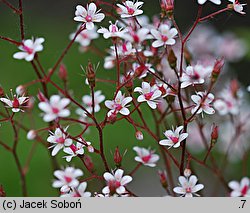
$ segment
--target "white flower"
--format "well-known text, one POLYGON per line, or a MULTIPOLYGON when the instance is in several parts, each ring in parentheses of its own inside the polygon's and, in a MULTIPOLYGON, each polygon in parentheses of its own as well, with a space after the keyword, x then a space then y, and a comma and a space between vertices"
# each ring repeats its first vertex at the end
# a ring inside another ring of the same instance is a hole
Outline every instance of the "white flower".
POLYGON ((122 95, 121 91, 119 91, 116 96, 114 100, 110 101, 110 100, 105 101, 105 106, 111 110, 108 112, 108 116, 109 118, 112 114, 116 114, 119 113, 123 115, 129 115, 130 112, 126 105, 130 102, 132 101, 132 97, 126 97, 126 99, 124 95, 122 95))
POLYGON ((204 92, 198 92, 197 95, 192 95, 191 98, 196 105, 196 106, 192 108, 191 113, 194 114, 196 112, 198 114, 202 113, 203 111, 207 114, 214 114, 215 112, 215 111, 212 107, 212 103, 214 99, 214 95, 211 93, 207 94, 204 92))
POLYGON ((69 193, 63 194, 59 197, 91 197, 91 193, 89 192, 87 192, 85 191, 87 187, 87 183, 86 182, 82 182, 82 184, 81 182, 77 188, 73 188, 69 193))
MULTIPOLYGON (((99 35, 96 31, 96 30, 95 26, 92 30, 89 30, 85 29, 80 32, 75 39, 75 42, 78 42, 82 47, 86 47, 90 45, 91 41, 99 37, 99 35)), ((70 34, 70 38, 71 40, 75 37, 75 33, 71 33, 73 34, 70 34)))
POLYGON ((125 29, 119 29, 117 26, 118 21, 114 22, 116 23, 114 25, 110 20, 110 25, 108 29, 106 28, 101 27, 97 32, 104 35, 102 36, 106 39, 111 38, 109 37, 115 38, 120 37, 118 38, 123 38, 124 34, 128 31, 125 29))
POLYGON ((66 98, 62 98, 58 95, 52 95, 50 98, 49 102, 40 102, 38 105, 39 108, 45 113, 43 119, 46 122, 50 122, 58 118, 59 117, 67 117, 70 115, 70 111, 67 109, 64 108, 68 105, 69 105, 70 101, 70 100, 66 98))
MULTIPOLYGON (((220 5, 221 4, 221 0, 209 0, 211 2, 215 4, 220 5)), ((208 0, 198 0, 198 3, 202 5, 208 1, 208 0)))
MULTIPOLYGON (((104 101, 105 100, 105 96, 101 94, 103 92, 99 90, 95 92, 94 93, 94 110, 95 112, 99 112, 100 110, 100 103, 104 101)), ((92 111, 92 96, 90 95, 86 95, 82 97, 82 100, 83 104, 87 106, 86 109, 87 111, 91 113, 92 111)))
POLYGON ((250 181, 248 177, 243 177, 240 182, 240 183, 236 181, 230 181, 228 185, 232 190, 232 192, 230 194, 231 197, 250 197, 250 181))
POLYGON ((17 47, 23 52, 18 52, 13 55, 14 58, 17 59, 25 59, 27 61, 31 61, 33 60, 36 53, 37 52, 39 52, 43 50, 43 48, 42 43, 46 40, 43 38, 39 38, 35 39, 28 39, 23 41, 21 46, 17 47))
POLYGON ((169 148, 174 147, 174 148, 178 148, 183 140, 184 140, 188 137, 188 133, 181 133, 182 129, 183 131, 183 126, 181 126, 177 127, 174 131, 174 129, 172 130, 168 130, 164 132, 164 134, 167 139, 166 139, 159 141, 159 143, 160 145, 169 146, 169 148))
POLYGON ((116 193, 120 195, 126 192, 125 185, 132 181, 132 177, 127 175, 125 176, 123 176, 124 171, 121 169, 117 169, 114 174, 108 173, 110 172, 105 172, 103 176, 106 182, 107 186, 102 189, 102 193, 107 194, 114 194, 116 193))
POLYGON ((243 12, 243 10, 244 8, 242 7, 248 4, 243 4, 239 3, 239 0, 228 0, 233 3, 233 7, 234 11, 235 11, 239 13, 244 15, 245 14, 247 13, 243 12))
POLYGON ((54 173, 54 174, 58 180, 55 180, 52 185, 55 188, 60 188, 60 191, 64 193, 66 193, 70 191, 72 189, 78 187, 79 183, 79 182, 77 179, 78 177, 83 175, 83 173, 80 169, 76 169, 73 167, 66 167, 66 169, 64 170, 56 170, 54 173))
POLYGON ((8 98, 0 98, 0 101, 6 104, 7 106, 5 107, 11 108, 12 112, 16 113, 17 112, 24 111, 20 108, 25 107, 22 105, 25 105, 29 100, 29 98, 27 97, 21 96, 23 97, 19 97, 16 95, 14 95, 12 101, 7 95, 6 97, 8 98))
POLYGON ((136 146, 132 149, 137 153, 138 156, 135 157, 135 161, 139 162, 146 166, 153 167, 157 166, 156 165, 156 163, 159 159, 159 155, 153 153, 155 152, 149 149, 141 148, 136 146))
POLYGON ((177 28, 171 28, 170 30, 170 26, 165 24, 161 24, 159 28, 159 30, 153 29, 151 29, 151 33, 154 37, 156 39, 152 44, 153 47, 156 48, 167 45, 174 45, 176 42, 174 38, 178 33, 179 32, 175 29, 177 28))
POLYGON ((151 87, 149 83, 145 82, 142 82, 142 87, 136 87, 134 90, 134 92, 139 92, 141 94, 137 99, 138 102, 144 102, 146 101, 150 108, 155 109, 156 109, 157 105, 157 101, 160 96, 161 96, 162 93, 159 89, 158 91, 158 87, 155 85, 151 87))
POLYGON ((77 156, 78 155, 83 155, 84 153, 84 149, 82 148, 86 147, 81 143, 77 142, 75 146, 75 144, 72 144, 68 147, 66 147, 62 150, 67 154, 69 155, 64 157, 65 159, 66 157, 66 161, 69 162, 73 159, 72 158, 77 156))
POLYGON ((120 16, 121 14, 121 18, 127 18, 139 15, 143 13, 143 10, 140 9, 144 3, 145 2, 135 1, 137 2, 131 1, 126 1, 122 3, 125 5, 117 4, 117 6, 118 6, 120 10, 119 11, 120 16))
POLYGON ((152 67, 152 64, 146 63, 141 65, 137 63, 133 63, 132 66, 134 73, 139 74, 138 76, 140 80, 141 79, 147 76, 147 74, 151 72, 151 73, 155 73, 155 71, 152 67))
POLYGON ((193 195, 199 196, 199 195, 195 193, 203 189, 204 187, 204 185, 202 184, 197 184, 198 180, 196 176, 195 175, 191 175, 190 177, 179 176, 178 180, 179 178, 180 187, 176 187, 172 190, 176 193, 181 194, 181 196, 189 197, 193 197, 193 195))
POLYGON ((91 4, 87 5, 87 11, 83 6, 79 5, 76 8, 74 20, 79 22, 83 22, 86 23, 86 29, 88 30, 92 30, 94 27, 94 22, 101 22, 105 17, 106 16, 102 13, 98 13, 100 12, 100 10, 96 11, 97 9, 95 3, 89 3, 91 4))
MULTIPOLYGON (((68 138, 67 137, 60 128, 56 128, 55 132, 50 132, 50 136, 47 139, 48 142, 54 144, 48 148, 53 148, 52 152, 52 156, 54 156, 62 149, 66 146, 70 146, 72 143, 72 139, 68 138)), ((65 128, 64 131, 65 133, 67 130, 67 128, 65 128)))
POLYGON ((125 40, 131 42, 131 43, 140 44, 144 41, 148 39, 152 39, 152 36, 148 33, 150 32, 149 29, 145 28, 141 28, 136 31, 132 30, 134 29, 129 30, 129 34, 125 34, 124 37, 125 40))
POLYGON ((202 84, 205 82, 204 78, 211 74, 213 68, 211 66, 205 67, 201 65, 196 65, 194 66, 188 66, 183 74, 183 75, 180 79, 182 83, 181 84, 181 88, 184 88, 189 86, 189 85, 202 84))

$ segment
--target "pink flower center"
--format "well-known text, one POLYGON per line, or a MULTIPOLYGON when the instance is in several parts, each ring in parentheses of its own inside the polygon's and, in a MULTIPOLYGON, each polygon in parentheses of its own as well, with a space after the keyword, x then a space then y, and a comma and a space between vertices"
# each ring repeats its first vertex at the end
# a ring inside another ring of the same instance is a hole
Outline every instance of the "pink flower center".
POLYGON ((161 36, 163 42, 166 42, 168 39, 168 37, 164 35, 161 36))
POLYGON ((154 93, 155 92, 150 92, 145 94, 144 95, 144 96, 146 100, 150 100, 154 93))
POLYGON ((54 114, 58 114, 59 113, 59 109, 55 107, 52 107, 52 111, 54 114))
POLYGON ((187 187, 186 189, 186 193, 192 193, 192 191, 191 187, 187 187))
POLYGON ((133 15, 135 11, 134 9, 127 6, 126 7, 126 8, 128 12, 129 15, 133 15))
POLYGON ((92 21, 92 17, 89 15, 88 14, 85 18, 87 22, 91 22, 92 21))
POLYGON ((56 142, 60 144, 64 144, 65 140, 65 138, 61 137, 59 138, 58 139, 57 137, 56 142))
POLYGON ((114 33, 116 33, 118 30, 117 26, 113 24, 111 28, 111 32, 114 33))
POLYGON ((33 49, 30 48, 24 45, 23 44, 23 48, 25 51, 26 52, 29 54, 32 54, 33 53, 33 49))
POLYGON ((120 187, 121 185, 121 183, 119 181, 115 180, 111 180, 109 181, 108 182, 108 186, 110 190, 110 191, 112 194, 115 193, 116 189, 120 187))
POLYGON ((195 71, 192 77, 193 80, 198 80, 200 77, 200 75, 196 72, 195 71))
POLYGON ((148 155, 143 157, 142 158, 143 162, 148 163, 151 158, 151 154, 148 155))
POLYGON ((123 108, 121 104, 115 104, 114 106, 116 111, 119 111, 123 108))
POLYGON ((72 180, 72 178, 67 176, 64 177, 64 178, 67 183, 70 183, 72 180))
POLYGON ((76 147, 73 143, 70 147, 73 152, 76 153, 76 151, 78 151, 77 147, 76 147))
POLYGON ((245 196, 247 194, 248 190, 248 186, 246 185, 242 188, 241 192, 242 196, 245 196))
POLYGON ((83 39, 88 39, 88 35, 84 33, 82 33, 80 34, 83 39))
POLYGON ((163 85, 157 88, 162 92, 162 95, 165 95, 167 91, 166 90, 163 85))
POLYGON ((15 97, 12 102, 13 109, 14 108, 19 108, 20 105, 18 99, 15 97))
POLYGON ((138 35, 136 34, 131 35, 133 36, 133 39, 135 43, 139 43, 140 41, 140 39, 138 35))
POLYGON ((178 143, 179 139, 178 137, 172 136, 170 137, 169 137, 171 141, 175 144, 178 143))
POLYGON ((127 52, 128 50, 125 42, 124 44, 123 42, 122 47, 123 52, 127 52))

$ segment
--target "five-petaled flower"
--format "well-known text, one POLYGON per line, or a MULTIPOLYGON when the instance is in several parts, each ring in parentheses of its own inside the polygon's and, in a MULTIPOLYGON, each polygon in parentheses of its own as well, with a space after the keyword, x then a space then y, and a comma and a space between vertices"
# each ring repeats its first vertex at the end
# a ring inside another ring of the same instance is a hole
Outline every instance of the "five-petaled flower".
POLYGON ((102 13, 98 13, 101 11, 99 9, 97 12, 97 8, 95 4, 96 3, 89 3, 91 4, 87 5, 87 9, 86 10, 83 6, 79 5, 76 8, 74 20, 80 22, 86 23, 86 28, 87 30, 91 30, 94 29, 94 22, 101 22, 105 17, 106 16, 102 13))
POLYGON ((67 117, 70 115, 70 111, 65 107, 69 105, 70 101, 68 98, 62 98, 58 95, 52 95, 49 101, 44 101, 39 103, 38 106, 43 112, 44 110, 43 120, 46 122, 50 122, 60 117, 67 117))
POLYGON ((106 182, 107 186, 102 189, 102 193, 106 194, 110 194, 112 195, 116 193, 120 195, 120 194, 124 194, 126 191, 125 187, 128 183, 132 181, 132 177, 128 175, 124 176, 123 175, 124 171, 121 169, 117 169, 114 174, 107 172, 105 172, 103 176, 106 182))
POLYGON ((221 0, 198 0, 198 2, 201 6, 202 5, 208 1, 209 1, 215 4, 220 5, 221 4, 221 0))
POLYGON ((211 74, 213 68, 211 66, 205 67, 201 65, 198 64, 194 66, 188 66, 180 79, 182 83, 181 84, 181 88, 185 88, 191 85, 199 84, 203 84, 205 81, 205 77, 206 77, 210 74, 211 74))
POLYGON ((181 194, 181 196, 189 197, 193 197, 193 195, 200 196, 195 192, 197 192, 203 189, 204 187, 204 185, 202 184, 197 184, 198 180, 196 176, 194 175, 189 176, 191 177, 187 176, 188 177, 183 176, 179 176, 179 180, 180 186, 173 189, 174 192, 178 194, 181 194))
POLYGON ((149 149, 141 148, 137 146, 132 149, 137 153, 137 155, 135 158, 135 161, 139 162, 146 166, 153 167, 157 166, 156 165, 156 163, 159 159, 159 155, 155 154, 154 155, 154 151, 149 149))
POLYGON ((103 27, 100 28, 97 32, 104 35, 102 36, 106 39, 111 38, 109 37, 116 38, 123 38, 125 33, 127 32, 127 29, 123 29, 121 28, 119 29, 117 25, 118 21, 114 22, 116 23, 114 25, 110 20, 110 25, 108 29, 103 27))
POLYGON ((41 51, 43 50, 43 46, 42 43, 46 40, 43 38, 37 38, 35 39, 31 38, 33 39, 28 39, 23 41, 22 43, 23 44, 18 47, 22 52, 18 52, 13 55, 14 58, 17 59, 24 59, 29 62, 30 60, 31 62, 34 58, 36 53, 41 51))
POLYGON ((50 132, 50 136, 47 139, 48 142, 54 144, 48 148, 53 148, 52 152, 52 156, 54 156, 62 149, 67 146, 71 146, 73 141, 71 140, 73 139, 68 138, 66 134, 64 133, 68 130, 67 129, 66 127, 63 132, 60 128, 56 128, 55 132, 50 132))
POLYGON ((110 101, 110 100, 105 101, 105 106, 111 110, 108 112, 108 116, 109 118, 112 114, 116 114, 119 113, 123 115, 129 115, 130 112, 128 108, 127 104, 132 101, 132 97, 124 97, 126 96, 121 94, 123 93, 120 91, 118 91, 114 100, 110 101))
POLYGON ((140 9, 144 3, 145 2, 137 1, 138 2, 130 1, 125 1, 123 4, 125 5, 117 4, 118 8, 119 6, 118 11, 119 15, 120 13, 121 18, 127 18, 135 16, 140 15, 143 13, 143 10, 140 9))
POLYGON ((174 38, 178 33, 177 29, 175 28, 171 28, 170 30, 170 26, 166 24, 161 24, 158 30, 155 29, 151 29, 151 33, 156 40, 152 43, 152 45, 155 49, 156 48, 167 45, 174 45, 176 42, 174 38))
POLYGON ((196 106, 192 108, 191 113, 194 114, 194 113, 199 114, 203 112, 203 111, 207 114, 214 114, 215 112, 215 111, 212 107, 212 103, 214 99, 214 95, 211 93, 207 94, 206 92, 197 92, 197 95, 192 95, 191 98, 193 102, 194 102, 196 106))
POLYGON ((240 183, 236 181, 230 181, 228 185, 232 190, 230 194, 231 197, 250 197, 250 181, 248 177, 243 177, 240 182, 240 183))
MULTIPOLYGON (((94 92, 94 110, 95 112, 99 112, 101 108, 100 107, 100 103, 104 101, 106 96, 102 95, 102 91, 98 90, 99 91, 94 92)), ((86 109, 88 112, 92 113, 93 108, 92 105, 92 96, 90 95, 84 95, 82 98, 82 100, 83 104, 87 106, 86 109)))
POLYGON ((62 193, 66 193, 75 188, 79 185, 79 181, 76 179, 79 177, 83 175, 83 174, 82 170, 78 169, 73 168, 75 167, 66 167, 65 170, 57 170, 54 172, 54 176, 59 180, 55 180, 52 185, 55 188, 60 188, 60 190, 62 193))
POLYGON ((12 99, 12 101, 7 95, 6 97, 8 98, 0 98, 0 101, 6 104, 6 108, 7 107, 11 108, 12 112, 14 112, 14 113, 22 111, 23 113, 22 107, 24 107, 24 106, 29 100, 29 98, 27 97, 21 96, 23 97, 19 97, 16 95, 14 95, 12 99))
POLYGON ((87 184, 87 182, 83 182, 81 183, 80 183, 78 187, 72 188, 69 193, 64 193, 59 197, 91 197, 91 193, 90 192, 86 192, 87 184))
POLYGON ((185 140, 188 136, 188 133, 181 133, 184 127, 182 126, 178 126, 174 131, 174 127, 172 130, 168 130, 164 132, 164 134, 167 139, 162 139, 164 140, 159 141, 159 144, 165 146, 169 146, 169 148, 174 147, 174 148, 178 148, 180 146, 181 142, 185 140))
POLYGON ((152 109, 156 109, 157 105, 157 101, 161 96, 162 92, 160 91, 156 85, 155 85, 151 87, 149 83, 145 82, 142 82, 142 87, 136 87, 134 90, 134 92, 139 92, 141 94, 137 99, 138 102, 147 102, 147 103, 152 109))
POLYGON ((239 0, 230 0, 228 1, 232 2, 232 7, 235 12, 245 15, 243 14, 247 14, 244 12, 243 11, 244 8, 242 7, 248 4, 243 4, 239 3, 239 0))

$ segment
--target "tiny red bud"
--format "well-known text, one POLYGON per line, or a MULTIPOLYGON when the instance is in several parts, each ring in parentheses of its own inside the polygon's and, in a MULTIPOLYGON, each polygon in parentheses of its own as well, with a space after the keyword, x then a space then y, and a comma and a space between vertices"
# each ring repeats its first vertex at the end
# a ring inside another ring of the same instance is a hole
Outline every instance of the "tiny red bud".
POLYGON ((237 80, 235 79, 231 81, 230 84, 230 88, 233 95, 233 96, 237 98, 238 91, 240 87, 239 88, 239 84, 237 80))
POLYGON ((3 97, 5 94, 3 89, 0 85, 0 97, 3 97))
POLYGON ((224 59, 219 59, 217 60, 216 60, 212 73, 212 82, 215 82, 216 81, 218 77, 221 72, 222 69, 224 65, 224 59))
POLYGON ((136 131, 135 135, 137 140, 143 140, 144 137, 142 132, 138 130, 139 131, 136 131))
POLYGON ((168 54, 168 60, 169 64, 172 69, 175 69, 177 64, 177 59, 173 50, 171 48, 170 51, 168 54))
POLYGON ((144 71, 148 69, 144 64, 141 64, 140 66, 136 68, 135 72, 135 76, 141 76, 144 71))
POLYGON ((117 167, 120 167, 121 165, 122 160, 122 156, 121 155, 118 147, 116 147, 114 154, 114 161, 117 167))
POLYGON ((192 173, 190 169, 186 168, 184 171, 184 175, 185 177, 189 177, 192 173))
POLYGON ((214 125, 212 126, 211 139, 211 144, 214 145, 217 141, 219 134, 219 130, 218 126, 214 125))
POLYGON ((39 90, 38 95, 37 93, 37 98, 38 98, 40 102, 47 102, 48 101, 44 94, 39 90))
POLYGON ((167 178, 166 171, 161 171, 160 169, 158 172, 159 178, 160 176, 160 181, 163 187, 163 188, 167 188, 168 187, 167 178))
POLYGON ((173 16, 174 4, 174 0, 161 0, 161 4, 160 4, 162 11, 163 15, 162 16, 166 15, 170 18, 174 17, 173 16))
POLYGON ((93 171, 94 169, 94 165, 92 160, 90 156, 86 155, 85 155, 83 160, 84 160, 86 166, 88 170, 93 171))
POLYGON ((68 72, 64 64, 61 64, 59 69, 59 73, 58 74, 60 79, 66 82, 68 77, 68 72))
POLYGON ((6 194, 2 185, 0 185, 0 197, 6 197, 6 194))
POLYGON ((95 71, 93 66, 91 62, 89 60, 88 65, 86 69, 86 76, 88 80, 88 82, 91 87, 95 87, 95 71))
POLYGON ((112 124, 114 124, 117 118, 117 115, 114 111, 107 119, 107 121, 111 123, 112 124))

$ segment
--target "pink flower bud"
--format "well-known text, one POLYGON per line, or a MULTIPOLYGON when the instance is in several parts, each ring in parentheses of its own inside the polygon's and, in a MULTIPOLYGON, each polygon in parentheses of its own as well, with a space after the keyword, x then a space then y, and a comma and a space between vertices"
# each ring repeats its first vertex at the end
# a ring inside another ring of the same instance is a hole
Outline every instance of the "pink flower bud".
POLYGON ((192 173, 190 169, 186 168, 184 171, 184 175, 185 177, 189 177, 192 173))
POLYGON ((117 167, 120 167, 122 160, 122 156, 121 155, 118 147, 116 147, 114 155, 114 161, 117 167))
POLYGON ((165 169, 164 171, 160 170, 159 169, 158 174, 160 178, 160 181, 163 187, 163 188, 167 188, 168 186, 167 181, 167 177, 165 169))
POLYGON ((59 69, 59 73, 58 74, 61 80, 62 79, 63 81, 67 81, 68 75, 67 69, 66 68, 64 64, 61 64, 59 69))
POLYGON ((224 65, 224 59, 219 59, 217 60, 216 60, 212 73, 212 81, 214 82, 216 81, 218 77, 221 72, 222 69, 224 65))
POLYGON ((30 140, 34 140, 37 136, 37 134, 35 130, 30 130, 27 134, 27 139, 30 140))
POLYGON ((95 152, 94 151, 94 147, 92 145, 88 145, 90 146, 87 146, 88 151, 91 153, 95 152))
POLYGON ((142 132, 140 131, 136 131, 135 135, 137 140, 143 140, 144 137, 142 132))
POLYGON ((219 133, 218 134, 219 130, 218 126, 214 125, 213 125, 211 134, 211 138, 213 141, 217 141, 219 133))
POLYGON ((237 98, 237 96, 239 88, 239 84, 237 80, 235 79, 231 81, 230 84, 231 91, 234 97, 237 98))
POLYGON ((84 157, 84 161, 86 166, 88 170, 93 171, 94 169, 94 165, 92 160, 90 156, 86 155, 84 157))
POLYGON ((37 98, 38 98, 40 102, 47 102, 48 100, 43 93, 39 90, 38 95, 37 93, 37 98))
POLYGON ((26 91, 25 87, 23 85, 19 85, 16 89, 16 94, 20 96, 24 95, 26 91))

